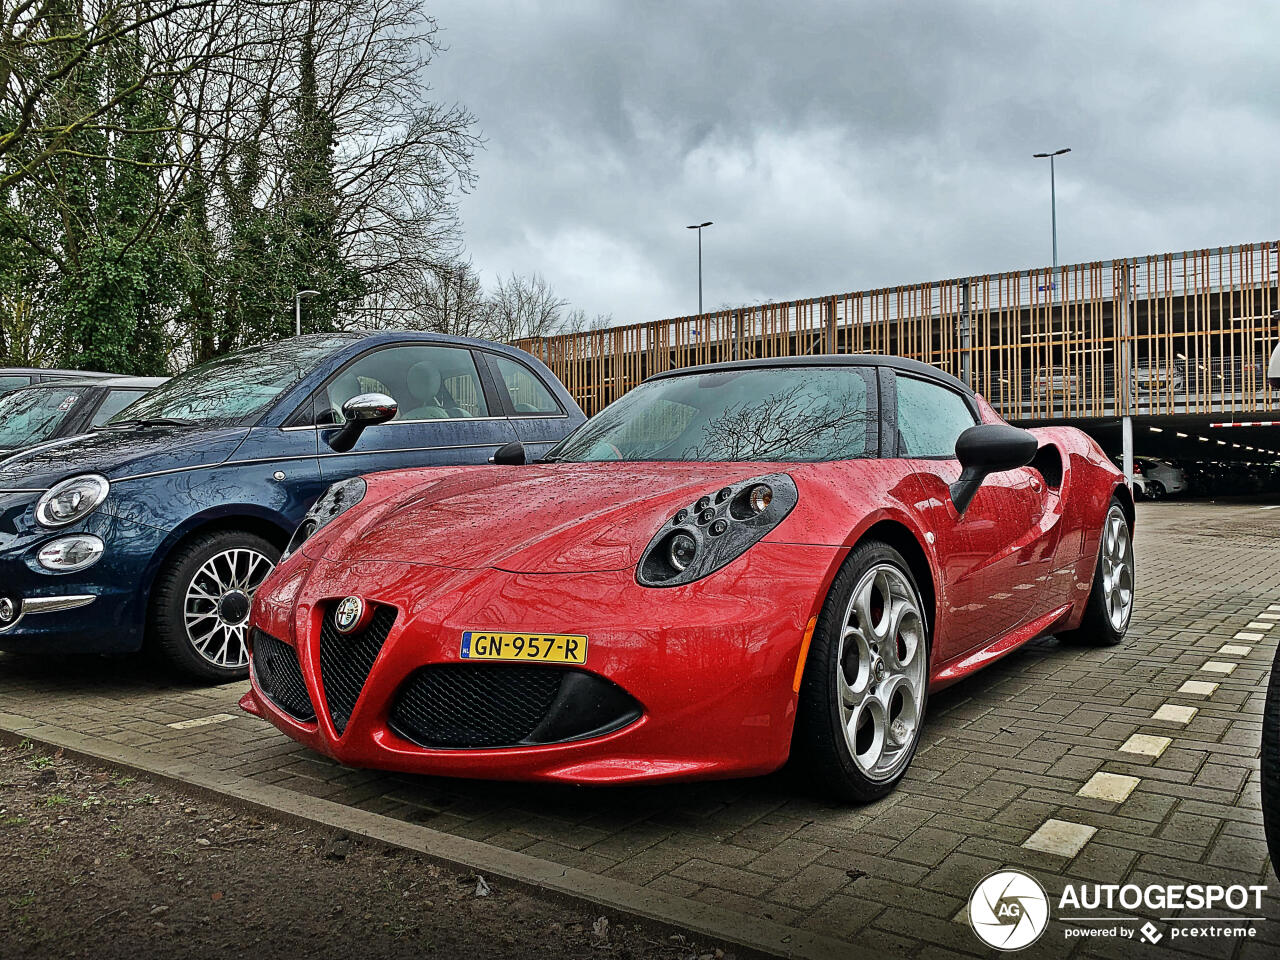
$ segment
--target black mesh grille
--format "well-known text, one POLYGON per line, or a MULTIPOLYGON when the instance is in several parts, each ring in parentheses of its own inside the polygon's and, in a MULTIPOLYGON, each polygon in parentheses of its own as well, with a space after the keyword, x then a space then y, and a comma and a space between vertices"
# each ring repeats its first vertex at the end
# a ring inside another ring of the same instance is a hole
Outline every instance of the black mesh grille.
POLYGON ((412 674, 399 693, 390 712, 389 723, 396 732, 419 745, 431 747, 490 747, 515 745, 527 740, 543 719, 555 699, 566 672, 555 668, 497 665, 442 664, 425 667, 412 674))
POLYGON ((365 630, 343 635, 334 626, 332 608, 323 615, 320 639, 321 672, 326 706, 336 731, 340 734, 344 731, 365 682, 396 618, 396 609, 378 604, 373 606, 373 615, 365 630))
POLYGON ((252 666, 259 688, 276 706, 300 721, 311 722, 317 718, 308 695, 296 653, 293 647, 258 629, 254 629, 252 641, 252 666))

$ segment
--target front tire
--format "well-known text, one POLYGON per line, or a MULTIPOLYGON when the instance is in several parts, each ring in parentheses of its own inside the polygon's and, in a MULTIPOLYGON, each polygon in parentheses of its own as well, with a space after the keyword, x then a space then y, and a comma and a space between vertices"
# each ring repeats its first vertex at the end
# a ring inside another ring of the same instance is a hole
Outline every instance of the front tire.
POLYGON ((853 549, 831 586, 813 636, 802 681, 794 744, 798 758, 822 789, 844 800, 867 803, 888 795, 904 775, 916 751, 927 702, 929 646, 926 618, 918 587, 904 558, 888 544, 870 540, 853 549))
POLYGON ((223 530, 200 535, 177 548, 158 575, 152 598, 148 635, 163 659, 177 671, 192 678, 219 683, 240 680, 248 676, 247 634, 250 607, 254 593, 279 560, 280 549, 259 535, 239 530, 223 530))
POLYGON ((1113 496, 1106 514, 1093 581, 1084 616, 1078 629, 1058 635, 1061 641, 1099 646, 1113 646, 1122 643, 1131 619, 1135 594, 1135 567, 1130 524, 1120 501, 1113 496))

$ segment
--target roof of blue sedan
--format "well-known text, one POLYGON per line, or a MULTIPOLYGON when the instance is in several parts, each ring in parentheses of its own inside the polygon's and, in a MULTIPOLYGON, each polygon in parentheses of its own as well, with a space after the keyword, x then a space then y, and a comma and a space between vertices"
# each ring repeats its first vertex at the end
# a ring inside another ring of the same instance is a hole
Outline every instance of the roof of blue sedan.
POLYGON ((823 354, 795 357, 762 358, 722 362, 669 370, 650 375, 646 381, 689 375, 744 369, 777 368, 805 366, 882 366, 936 380, 968 395, 974 395, 973 389, 954 376, 938 368, 916 360, 897 356, 873 354, 823 354))

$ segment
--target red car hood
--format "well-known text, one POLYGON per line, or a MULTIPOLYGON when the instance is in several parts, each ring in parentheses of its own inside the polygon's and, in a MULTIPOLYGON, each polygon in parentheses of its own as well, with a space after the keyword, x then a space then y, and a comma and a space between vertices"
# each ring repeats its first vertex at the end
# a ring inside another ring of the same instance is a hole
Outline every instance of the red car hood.
POLYGON ((426 563, 464 569, 495 568, 518 573, 559 573, 619 570, 633 567, 656 532, 678 510, 728 484, 781 470, 780 464, 670 463, 591 463, 401 471, 369 476, 366 502, 321 531, 304 546, 304 553, 342 562, 374 560, 426 563))

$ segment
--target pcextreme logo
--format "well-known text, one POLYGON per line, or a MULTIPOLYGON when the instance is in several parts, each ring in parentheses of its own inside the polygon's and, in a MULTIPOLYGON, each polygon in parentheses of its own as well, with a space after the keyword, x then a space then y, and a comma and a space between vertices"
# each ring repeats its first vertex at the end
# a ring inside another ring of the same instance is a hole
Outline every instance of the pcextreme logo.
POLYGON ((1049 918, 1049 899, 1043 887, 1032 877, 1020 871, 1010 869, 992 873, 977 884, 969 900, 969 918, 971 928, 984 943, 999 950, 1008 951, 1020 950, 1037 941, 1045 931, 1049 918))

